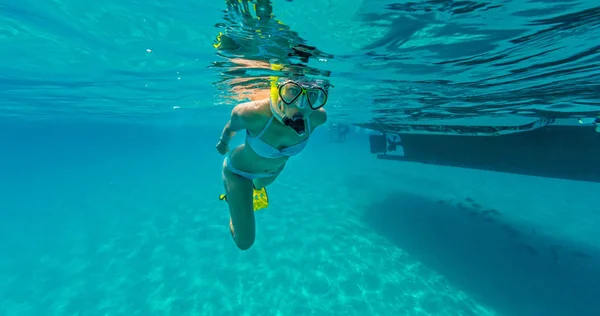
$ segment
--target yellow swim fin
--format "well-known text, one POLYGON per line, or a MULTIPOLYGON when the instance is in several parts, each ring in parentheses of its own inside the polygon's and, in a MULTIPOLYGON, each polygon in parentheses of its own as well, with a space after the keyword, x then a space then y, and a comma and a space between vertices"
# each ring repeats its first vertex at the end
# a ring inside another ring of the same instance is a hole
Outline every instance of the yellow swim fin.
MULTIPOLYGON (((263 188, 259 190, 253 189, 253 201, 254 211, 257 211, 268 207, 269 202, 268 200, 268 196, 267 192, 265 188, 263 188)), ((227 198, 225 194, 221 194, 219 197, 219 200, 227 202, 227 198)))
POLYGON ((267 190, 266 192, 266 188, 263 188, 259 190, 253 189, 253 199, 254 211, 257 211, 261 209, 267 208, 269 204, 267 190))

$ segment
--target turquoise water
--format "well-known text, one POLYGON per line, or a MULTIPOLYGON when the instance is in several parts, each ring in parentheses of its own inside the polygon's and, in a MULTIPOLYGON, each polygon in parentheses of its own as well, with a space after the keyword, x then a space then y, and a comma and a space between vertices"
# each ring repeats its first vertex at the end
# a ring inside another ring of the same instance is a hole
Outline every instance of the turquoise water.
MULTIPOLYGON (((290 160, 277 182, 269 187, 270 207, 257 213, 257 243, 248 251, 238 251, 229 235, 227 207, 217 199, 222 190, 221 171, 222 159, 213 148, 234 102, 232 87, 263 87, 270 70, 229 60, 237 54, 262 60, 271 49, 222 52, 218 56, 212 45, 218 32, 238 22, 224 19, 224 1, 194 2, 3 1, 0 10, 0 315, 589 315, 599 315, 600 258, 600 184, 413 163, 377 160, 369 153, 368 132, 353 128, 345 143, 330 143, 327 127, 317 130, 303 154, 290 160), (491 222, 471 215, 480 208, 501 213, 491 222)), ((299 38, 324 52, 304 66, 335 84, 327 109, 331 122, 409 121, 467 118, 481 123, 492 118, 594 116, 598 102, 597 11, 593 2, 451 2, 395 3, 383 1, 327 1, 321 2, 273 1, 275 13, 299 38), (530 34, 530 42, 510 42, 530 34)))
POLYGON ((345 144, 328 145, 326 132, 318 133, 300 158, 292 160, 277 182, 269 188, 271 207, 257 213, 257 243, 245 253, 235 247, 227 229, 227 209, 216 197, 223 191, 219 167, 222 159, 212 149, 219 130, 196 127, 125 126, 121 124, 4 123, 2 129, 0 248, 0 307, 4 315, 388 315, 392 312, 411 315, 593 315, 599 308, 596 297, 600 276, 596 259, 582 259, 569 254, 571 248, 597 254, 599 235, 597 209, 600 185, 595 184, 417 164, 377 161, 367 153, 366 135, 353 134, 345 144), (485 208, 496 208, 523 236, 514 239, 500 224, 471 218, 468 197, 485 208), (560 263, 556 264, 548 247, 552 244, 561 244, 560 263), (539 254, 534 256, 526 252, 526 244, 536 248, 539 254))

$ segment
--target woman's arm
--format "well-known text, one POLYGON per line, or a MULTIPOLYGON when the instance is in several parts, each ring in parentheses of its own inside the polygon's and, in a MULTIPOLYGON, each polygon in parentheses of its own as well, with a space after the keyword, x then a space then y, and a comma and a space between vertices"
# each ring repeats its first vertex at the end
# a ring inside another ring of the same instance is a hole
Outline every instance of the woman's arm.
POLYGON ((248 129, 260 114, 258 113, 256 102, 249 102, 247 103, 239 104, 232 110, 230 118, 223 130, 220 140, 222 143, 227 145, 235 134, 237 132, 244 129, 248 129))
POLYGON ((240 117, 239 111, 237 110, 238 106, 236 106, 232 112, 229 120, 223 129, 222 134, 220 138, 220 142, 225 144, 229 144, 230 140, 234 136, 236 132, 243 129, 243 123, 240 117))

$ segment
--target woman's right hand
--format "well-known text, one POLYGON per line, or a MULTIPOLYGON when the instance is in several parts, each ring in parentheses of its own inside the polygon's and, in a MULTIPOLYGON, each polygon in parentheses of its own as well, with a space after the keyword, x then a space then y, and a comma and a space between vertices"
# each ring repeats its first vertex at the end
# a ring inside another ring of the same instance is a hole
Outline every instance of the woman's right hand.
POLYGON ((220 140, 216 146, 217 151, 222 155, 224 155, 228 153, 229 152, 229 148, 228 144, 224 143, 221 141, 220 140))

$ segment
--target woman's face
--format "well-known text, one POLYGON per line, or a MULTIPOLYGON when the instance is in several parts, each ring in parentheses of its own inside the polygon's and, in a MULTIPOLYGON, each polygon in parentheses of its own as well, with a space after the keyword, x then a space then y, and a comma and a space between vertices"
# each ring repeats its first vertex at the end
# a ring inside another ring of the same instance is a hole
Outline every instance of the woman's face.
POLYGON ((279 88, 279 100, 281 108, 286 116, 291 117, 301 115, 303 118, 311 114, 315 110, 312 108, 317 108, 325 104, 327 98, 325 90, 315 83, 306 82, 302 83, 292 82, 283 83, 279 88))
POLYGON ((304 118, 310 115, 313 111, 309 105, 305 95, 302 95, 293 102, 289 104, 284 103, 279 97, 280 105, 285 115, 286 116, 291 118, 300 116, 304 118))

